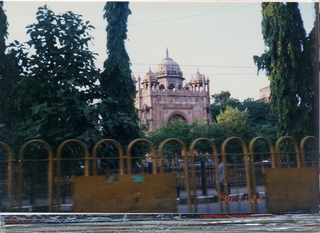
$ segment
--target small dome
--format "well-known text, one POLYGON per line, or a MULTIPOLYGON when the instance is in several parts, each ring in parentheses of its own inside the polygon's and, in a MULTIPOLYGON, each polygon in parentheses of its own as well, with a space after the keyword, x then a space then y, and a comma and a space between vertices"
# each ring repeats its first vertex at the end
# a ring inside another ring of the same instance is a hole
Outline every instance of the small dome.
POLYGON ((202 83, 203 81, 204 75, 200 74, 198 70, 197 73, 194 75, 193 76, 191 79, 190 83, 194 84, 198 83, 202 83))
POLYGON ((157 82, 157 78, 155 74, 151 71, 151 68, 149 68, 149 70, 146 74, 144 78, 144 82, 149 82, 150 79, 152 83, 157 82))
POLYGON ((157 77, 162 76, 183 76, 182 71, 181 73, 180 67, 177 63, 170 58, 168 56, 168 49, 166 52, 166 58, 162 59, 162 61, 158 64, 157 71, 155 72, 157 77))

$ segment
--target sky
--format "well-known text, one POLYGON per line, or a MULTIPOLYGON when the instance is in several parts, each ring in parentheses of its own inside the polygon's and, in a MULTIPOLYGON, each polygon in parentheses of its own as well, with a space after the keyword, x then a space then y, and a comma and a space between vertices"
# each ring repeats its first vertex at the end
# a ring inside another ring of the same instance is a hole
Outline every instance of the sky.
MULTIPOLYGON (((259 90, 269 85, 268 79, 263 72, 257 73, 257 69, 253 62, 252 56, 262 54, 265 49, 261 31, 261 2, 182 2, 157 2, 135 1, 128 4, 132 12, 128 19, 128 29, 126 47, 132 65, 131 69, 135 77, 143 77, 150 69, 155 73, 157 66, 166 55, 166 49, 168 49, 169 57, 179 64, 184 77, 188 82, 197 71, 209 78, 210 82, 210 94, 220 93, 222 91, 229 91, 232 97, 242 101, 248 98, 259 99, 259 90)), ((105 30, 107 23, 103 18, 104 1, 49 1, 3 1, 9 25, 7 43, 17 40, 24 43, 29 40, 25 27, 36 22, 36 12, 39 6, 46 5, 57 14, 69 11, 82 15, 84 22, 88 20, 95 28, 91 33, 94 39, 90 49, 98 54, 96 64, 98 68, 103 69, 103 61, 107 58, 106 51, 106 34, 105 30)), ((312 0, 299 3, 302 16, 307 34, 312 29, 315 17, 314 4, 312 0)))

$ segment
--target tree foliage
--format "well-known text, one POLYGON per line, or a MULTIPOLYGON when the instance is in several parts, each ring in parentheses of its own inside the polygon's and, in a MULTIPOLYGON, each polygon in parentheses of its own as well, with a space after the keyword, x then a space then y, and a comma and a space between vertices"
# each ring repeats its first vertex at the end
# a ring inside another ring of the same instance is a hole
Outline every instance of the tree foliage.
POLYGON ((236 99, 232 98, 230 92, 228 91, 221 91, 221 93, 213 94, 212 97, 214 100, 213 104, 211 105, 212 117, 213 121, 217 121, 216 117, 220 114, 220 112, 225 110, 226 108, 226 106, 237 107, 241 104, 240 103, 238 99, 236 99))
POLYGON ((228 134, 228 137, 235 136, 235 135, 242 138, 243 139, 249 139, 251 138, 249 124, 249 113, 248 109, 241 111, 237 108, 233 108, 229 106, 227 106, 224 112, 221 112, 217 117, 217 121, 225 130, 228 134))
MULTIPOLYGON (((153 142, 156 148, 159 147, 160 143, 169 138, 177 138, 181 140, 189 147, 194 140, 200 138, 207 138, 213 141, 220 151, 223 142, 230 137, 240 137, 248 144, 254 137, 261 136, 269 138, 274 144, 277 139, 276 131, 277 113, 270 114, 270 105, 260 101, 254 101, 253 99, 249 98, 241 102, 239 100, 231 98, 231 95, 229 91, 224 91, 220 93, 212 95, 215 99, 212 105, 220 108, 215 120, 210 125, 200 120, 196 120, 190 124, 182 120, 178 121, 167 122, 146 137, 153 142)), ((170 143, 165 150, 165 155, 173 156, 181 153, 181 148, 174 143, 170 143)), ((196 148, 197 152, 205 154, 206 153, 212 153, 210 146, 206 143, 199 143, 196 148)), ((231 142, 228 146, 228 152, 238 152, 242 150, 238 142, 231 142)), ((258 152, 268 151, 267 144, 258 142, 259 146, 254 150, 258 152)))
POLYGON ((132 78, 131 80, 130 60, 125 48, 125 41, 127 38, 127 18, 131 13, 128 2, 107 2, 104 8, 104 17, 107 21, 108 24, 106 29, 107 33, 107 53, 108 57, 104 63, 104 69, 100 76, 100 94, 101 102, 99 106, 101 114, 103 131, 106 137, 116 139, 124 146, 140 136, 138 121, 138 117, 134 105, 134 99, 136 90, 132 78))
POLYGON ((271 95, 271 105, 272 109, 276 110, 279 116, 279 120, 277 125, 278 131, 278 136, 292 136, 299 140, 305 136, 313 134, 314 122, 314 115, 316 110, 314 102, 315 97, 314 80, 312 64, 313 55, 310 50, 310 40, 306 35, 298 6, 298 3, 289 3, 272 2, 268 3, 262 3, 262 32, 266 48, 265 53, 260 56, 254 56, 254 61, 259 70, 265 70, 270 81, 271 95))
POLYGON ((18 64, 18 60, 16 57, 17 51, 10 46, 8 47, 6 44, 6 39, 8 35, 7 28, 8 30, 8 25, 7 18, 3 9, 3 3, 1 0, 0 5, 0 104, 1 108, 0 117, 0 141, 4 141, 10 145, 13 145, 13 138, 11 133, 12 131, 20 120, 23 113, 19 107, 18 97, 20 90, 19 92, 18 84, 20 80, 19 74, 22 69, 18 64))
POLYGON ((53 146, 67 139, 74 138, 82 139, 87 142, 92 141, 99 135, 98 122, 98 116, 94 115, 93 95, 95 88, 94 84, 97 80, 98 76, 98 71, 94 64, 94 55, 88 48, 88 44, 92 38, 88 32, 94 27, 87 22, 83 22, 82 16, 69 12, 57 15, 51 10, 47 6, 39 7, 37 14, 37 22, 28 26, 26 32, 30 35, 30 39, 25 46, 25 56, 21 56, 21 62, 24 66, 24 70, 20 84, 20 92, 21 105, 27 107, 27 111, 24 117, 24 121, 17 130, 17 136, 24 140, 29 140, 39 138, 48 142, 53 146))
MULTIPOLYGON (((3 9, 3 1, 0 1, 0 54, 2 62, 4 58, 3 56, 5 55, 6 45, 5 41, 8 35, 7 28, 8 30, 8 24, 6 15, 3 9)), ((2 72, 4 68, 4 64, 1 63, 0 68, 1 69, 0 72, 2 72)))
POLYGON ((211 106, 212 110, 213 121, 217 121, 217 117, 220 113, 225 111, 227 107, 237 108, 242 111, 248 108, 249 114, 249 118, 250 126, 265 125, 269 125, 276 126, 278 119, 276 111, 272 113, 270 108, 270 104, 265 103, 262 101, 256 101, 251 98, 248 98, 241 102, 237 99, 232 98, 229 91, 222 91, 221 93, 213 94, 212 97, 214 101, 211 106))
POLYGON ((261 125, 269 125, 276 126, 278 120, 278 116, 275 111, 272 113, 270 108, 270 104, 265 103, 262 101, 256 101, 249 99, 242 101, 242 103, 237 107, 241 110, 243 110, 248 109, 249 113, 249 117, 250 125, 254 127, 254 126, 261 125))
MULTIPOLYGON (((148 140, 149 140, 158 148, 160 144, 164 141, 169 138, 176 138, 184 142, 187 148, 189 148, 191 144, 195 139, 200 138, 208 138, 214 140, 220 141, 222 142, 221 138, 223 137, 223 131, 217 123, 208 124, 200 120, 196 120, 190 124, 183 120, 178 120, 174 121, 170 121, 165 123, 160 127, 153 132, 146 136, 148 140)), ((172 156, 181 154, 181 148, 174 142, 167 144, 164 151, 164 156, 172 156)), ((197 147, 198 152, 202 152, 205 153, 212 150, 204 143, 200 143, 197 147)))
MULTIPOLYGON (((159 147, 160 143, 169 138, 177 138, 184 142, 188 148, 193 141, 199 138, 207 138, 213 141, 219 149, 224 140, 229 137, 236 136, 241 138, 249 142, 254 135, 249 123, 249 114, 248 110, 241 111, 237 108, 234 108, 227 106, 225 111, 222 111, 217 117, 218 121, 208 124, 200 120, 196 120, 190 124, 182 120, 168 122, 146 137, 157 147, 159 147)), ((181 148, 173 143, 166 148, 166 155, 172 155, 181 153, 181 148)), ((211 152, 210 146, 206 143, 201 143, 196 147, 197 151, 202 153, 211 152)))

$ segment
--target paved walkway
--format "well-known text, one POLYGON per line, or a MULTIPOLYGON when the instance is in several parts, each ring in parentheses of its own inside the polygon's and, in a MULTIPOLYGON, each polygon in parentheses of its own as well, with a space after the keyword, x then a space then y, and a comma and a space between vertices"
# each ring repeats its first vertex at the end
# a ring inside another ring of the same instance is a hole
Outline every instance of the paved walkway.
POLYGON ((183 233, 196 232, 200 233, 203 232, 320 232, 320 217, 318 214, 278 215, 249 215, 245 216, 229 215, 196 216, 172 215, 116 215, 92 215, 62 215, 58 216, 48 215, 29 216, 32 220, 23 222, 23 217, 19 216, 21 222, 11 220, 6 216, 6 224, 0 227, 0 233, 41 232, 132 232, 185 232, 183 233))

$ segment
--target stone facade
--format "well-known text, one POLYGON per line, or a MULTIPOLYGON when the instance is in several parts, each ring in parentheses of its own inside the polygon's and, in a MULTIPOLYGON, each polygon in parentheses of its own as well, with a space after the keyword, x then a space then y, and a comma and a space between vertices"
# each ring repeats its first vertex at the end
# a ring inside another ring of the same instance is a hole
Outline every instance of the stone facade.
POLYGON ((153 131, 165 122, 180 119, 184 120, 189 123, 191 123, 196 119, 200 119, 206 122, 211 122, 211 107, 210 102, 209 79, 206 79, 199 71, 194 75, 192 77, 189 83, 183 84, 185 80, 178 64, 169 58, 167 50, 166 56, 158 65, 157 69, 154 74, 150 68, 142 80, 139 75, 137 80, 133 75, 133 78, 137 86, 137 91, 135 104, 138 111, 139 118, 149 127, 149 132, 153 131))
POLYGON ((260 96, 260 100, 261 100, 266 103, 270 103, 270 95, 271 91, 270 86, 266 86, 268 87, 265 87, 259 90, 260 96))

